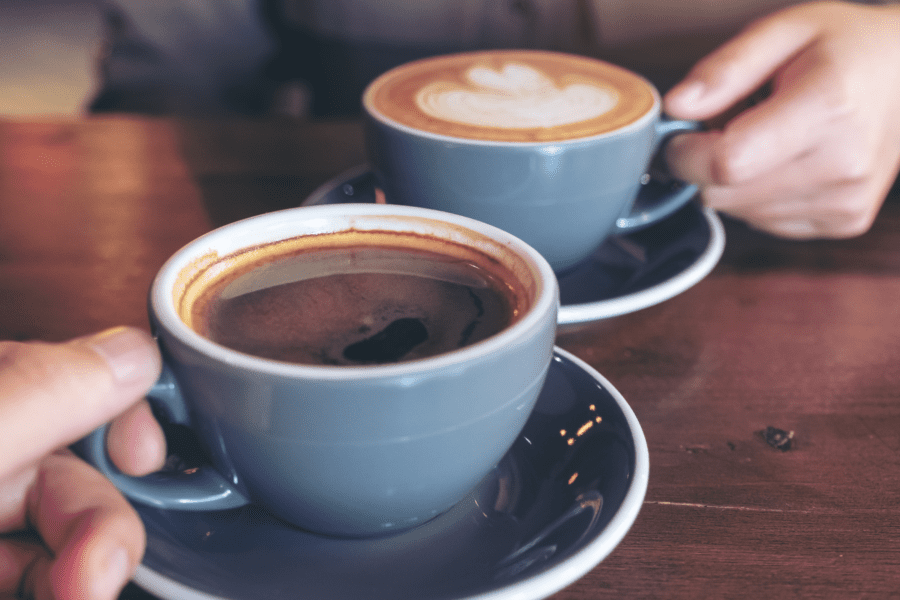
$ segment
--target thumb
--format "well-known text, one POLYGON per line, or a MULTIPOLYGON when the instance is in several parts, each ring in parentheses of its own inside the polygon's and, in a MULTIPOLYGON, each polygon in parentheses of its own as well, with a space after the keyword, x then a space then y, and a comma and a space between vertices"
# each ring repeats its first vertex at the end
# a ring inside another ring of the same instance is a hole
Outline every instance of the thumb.
POLYGON ((819 27, 814 20, 806 18, 804 11, 797 9, 787 9, 757 21, 735 37, 699 62, 684 79, 667 93, 664 99, 665 112, 677 118, 704 120, 719 116, 748 97, 763 85, 798 53, 815 40, 819 33, 819 27))
POLYGON ((148 334, 138 329, 121 327, 109 330, 91 336, 57 344, 40 342, 0 342, 0 474, 8 473, 82 437, 98 426, 110 420, 140 399, 159 376, 161 361, 156 345, 148 334))

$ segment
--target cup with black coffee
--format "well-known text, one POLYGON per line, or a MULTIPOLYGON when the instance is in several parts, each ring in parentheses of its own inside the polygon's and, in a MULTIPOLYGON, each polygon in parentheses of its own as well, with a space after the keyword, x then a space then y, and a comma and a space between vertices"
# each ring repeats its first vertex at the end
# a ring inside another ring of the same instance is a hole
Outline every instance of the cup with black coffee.
POLYGON ((194 430, 210 461, 189 473, 157 474, 149 478, 130 478, 117 471, 105 454, 103 429, 94 433, 86 444, 88 457, 131 499, 174 510, 216 510, 256 503, 292 524, 319 533, 343 536, 368 536, 408 529, 446 511, 473 489, 507 451, 527 420, 549 368, 554 342, 559 290, 552 269, 539 253, 512 235, 472 219, 416 207, 358 204, 298 208, 259 216, 218 229, 185 246, 162 267, 150 292, 150 316, 165 358, 165 372, 149 397, 170 419, 194 430))
POLYGON ((666 119, 661 113, 661 98, 652 84, 638 74, 600 60, 561 53, 529 50, 493 50, 437 56, 401 65, 374 80, 363 94, 368 155, 389 203, 427 207, 472 217, 511 232, 539 250, 559 273, 588 258, 609 235, 632 232, 669 216, 695 195, 697 188, 661 177, 648 186, 648 167, 664 140, 675 134, 698 129, 697 122, 666 119))

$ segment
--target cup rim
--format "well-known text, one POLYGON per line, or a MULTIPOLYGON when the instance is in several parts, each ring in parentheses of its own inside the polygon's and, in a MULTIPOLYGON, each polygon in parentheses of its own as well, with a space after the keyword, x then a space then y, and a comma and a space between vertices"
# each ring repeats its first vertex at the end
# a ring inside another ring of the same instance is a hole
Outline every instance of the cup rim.
POLYGON ((481 54, 495 52, 520 52, 524 54, 532 52, 574 57, 580 60, 594 60, 607 63, 628 72, 645 83, 648 87, 654 100, 653 106, 637 119, 616 129, 591 135, 555 140, 529 141, 489 140, 435 133, 409 126, 387 116, 373 106, 371 98, 375 86, 384 78, 390 75, 394 70, 404 67, 407 63, 398 66, 380 75, 367 85, 362 94, 362 106, 367 117, 385 126, 402 132, 406 134, 436 141, 462 143, 476 146, 533 148, 534 147, 572 145, 584 142, 592 142, 606 138, 621 136, 644 128, 656 120, 662 113, 662 99, 656 86, 644 76, 630 69, 592 57, 562 52, 524 49, 509 49, 505 50, 487 50, 458 52, 410 61, 412 63, 468 54, 481 54))
POLYGON ((193 240, 174 253, 161 267, 151 285, 149 299, 151 318, 182 344, 216 361, 257 372, 294 378, 299 377, 327 380, 366 380, 404 376, 415 377, 438 369, 451 368, 478 358, 493 355, 545 325, 548 319, 556 326, 559 298, 558 282, 552 268, 540 253, 518 238, 495 227, 467 217, 427 208, 361 203, 297 207, 254 216, 219 227, 193 240), (472 234, 490 244, 509 250, 525 264, 535 282, 535 296, 523 317, 498 333, 468 346, 430 357, 382 365, 313 365, 284 362, 251 355, 223 346, 197 333, 182 320, 175 307, 172 290, 182 270, 198 258, 215 252, 223 256, 255 244, 246 240, 253 238, 257 245, 306 234, 342 231, 362 218, 385 222, 392 219, 398 222, 419 221, 421 227, 428 223, 435 223, 472 234), (306 231, 298 233, 296 227, 299 222, 305 223, 306 231))

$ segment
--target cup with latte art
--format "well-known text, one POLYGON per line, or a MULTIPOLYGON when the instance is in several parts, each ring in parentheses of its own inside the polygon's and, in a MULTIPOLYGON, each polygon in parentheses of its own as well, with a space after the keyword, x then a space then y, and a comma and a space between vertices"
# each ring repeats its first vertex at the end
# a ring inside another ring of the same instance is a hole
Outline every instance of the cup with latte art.
POLYGON ((696 195, 694 185, 646 186, 648 166, 664 140, 676 133, 698 129, 696 122, 671 120, 662 115, 660 94, 646 79, 630 71, 596 59, 553 52, 522 50, 495 50, 439 56, 401 65, 373 81, 363 94, 368 155, 389 203, 426 207, 471 217, 508 231, 535 247, 559 273, 585 260, 610 235, 635 231, 671 214, 696 195))

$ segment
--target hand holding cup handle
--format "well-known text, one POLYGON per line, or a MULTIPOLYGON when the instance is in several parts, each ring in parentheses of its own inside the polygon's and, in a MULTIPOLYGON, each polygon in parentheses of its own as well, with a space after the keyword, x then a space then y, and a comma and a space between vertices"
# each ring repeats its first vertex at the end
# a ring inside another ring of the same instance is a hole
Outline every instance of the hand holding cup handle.
MULTIPOLYGON (((164 509, 192 510, 201 511, 234 509, 250 503, 246 495, 210 464, 204 464, 185 471, 161 471, 141 477, 133 477, 120 472, 109 458, 106 448, 106 436, 109 425, 102 425, 83 440, 80 448, 85 458, 110 480, 128 497, 142 504, 164 509)), ((147 398, 174 424, 191 427, 189 413, 179 386, 170 368, 164 365, 160 378, 147 394, 147 398)))
POLYGON ((253 217, 210 232, 179 250, 160 270, 150 290, 149 315, 164 358, 164 372, 147 397, 166 420, 192 431, 208 460, 195 467, 132 478, 118 471, 106 453, 106 426, 95 430, 82 444, 83 455, 133 501, 167 510, 228 510, 252 503, 296 526, 316 533, 346 537, 380 535, 416 526, 451 508, 482 480, 508 451, 529 418, 552 361, 559 302, 559 286, 550 265, 537 251, 510 234, 468 218, 421 208, 372 204, 343 204, 290 209, 253 217), (395 322, 411 305, 429 325, 429 340, 405 356, 358 362, 346 349, 386 332, 371 321, 385 313, 395 322), (232 345, 249 337, 222 338, 236 331, 250 332, 268 346, 253 350, 232 345), (260 302, 265 309, 234 313, 208 307, 260 302), (333 285, 366 286, 367 293, 332 293, 333 285), (259 314, 291 326, 262 326, 252 319, 259 314), (213 331, 210 322, 227 312, 227 327, 213 331), (323 302, 280 302, 282 293, 323 302))
POLYGON ((363 95, 368 156, 388 203, 436 209, 477 219, 510 232, 538 250, 559 274, 588 259, 609 236, 631 232, 667 217, 694 197, 698 188, 685 184, 667 186, 656 180, 645 186, 647 168, 663 143, 677 133, 699 130, 699 123, 665 118, 658 90, 642 76, 617 66, 585 56, 530 50, 497 50, 438 56, 402 65, 373 80, 363 95))
MULTIPOLYGON (((642 229, 669 216, 698 194, 699 190, 697 185, 679 181, 661 181, 648 174, 642 184, 634 203, 624 215, 615 221, 615 234, 627 234, 642 229)), ((681 133, 701 131, 704 127, 699 121, 672 119, 663 116, 655 125, 658 146, 657 151, 670 138, 681 133)))

